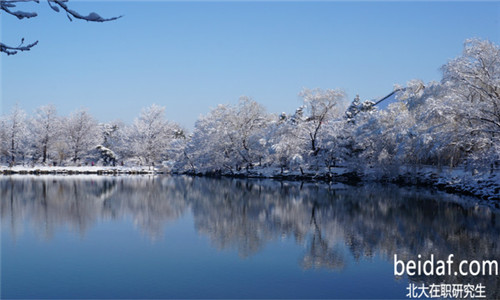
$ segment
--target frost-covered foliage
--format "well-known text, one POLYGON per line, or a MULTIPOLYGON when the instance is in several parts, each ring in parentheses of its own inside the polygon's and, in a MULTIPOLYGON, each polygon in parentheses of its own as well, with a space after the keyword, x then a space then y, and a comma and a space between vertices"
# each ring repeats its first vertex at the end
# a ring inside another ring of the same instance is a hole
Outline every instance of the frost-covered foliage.
POLYGON ((131 126, 119 121, 99 124, 86 109, 81 109, 72 113, 67 117, 57 115, 57 111, 53 105, 38 107, 31 118, 27 118, 25 113, 19 106, 15 106, 10 114, 0 117, 0 163, 7 165, 17 165, 22 164, 55 166, 60 165, 112 165, 128 163, 132 165, 137 164, 154 164, 169 160, 179 161, 184 157, 177 153, 183 153, 187 139, 185 131, 178 125, 165 119, 163 113, 165 108, 155 105, 143 110, 139 118, 131 126))
POLYGON ((97 144, 101 142, 98 133, 98 123, 86 110, 82 109, 71 114, 67 120, 65 125, 63 128, 63 133, 67 138, 66 142, 68 153, 70 156, 72 161, 75 162, 82 160, 82 154, 93 148, 97 144))
POLYGON ((400 95, 400 99, 408 108, 407 124, 414 122, 409 133, 402 142, 404 156, 402 161, 420 164, 430 164, 438 166, 452 166, 463 165, 475 168, 497 168, 500 157, 500 51, 499 47, 487 41, 472 39, 466 41, 463 54, 459 57, 450 61, 442 67, 443 77, 440 83, 432 82, 425 87, 422 82, 416 81, 409 82, 406 92, 400 95))
POLYGON ((326 163, 326 167, 334 166, 339 159, 338 154, 339 134, 343 125, 343 115, 345 111, 345 95, 343 91, 339 90, 304 89, 300 94, 303 98, 303 105, 296 109, 295 113, 289 117, 284 113, 280 116, 278 121, 270 127, 269 136, 269 142, 271 157, 271 161, 274 165, 279 166, 282 172, 286 169, 299 170, 303 173, 305 167, 311 167, 315 168, 326 163))
POLYGON ((288 172, 315 174, 328 172, 333 167, 344 167, 349 171, 386 176, 399 175, 399 167, 460 167, 472 172, 498 171, 500 163, 500 48, 488 41, 473 39, 465 41, 464 54, 442 66, 443 76, 442 81, 425 83, 419 80, 410 80, 405 87, 398 86, 386 97, 374 101, 362 100, 357 95, 350 105, 346 105, 346 95, 340 90, 304 90, 300 94, 304 102, 291 114, 269 114, 258 102, 243 96, 236 105, 219 105, 197 121, 193 133, 189 134, 178 125, 165 119, 165 107, 153 105, 143 110, 131 126, 118 121, 99 125, 85 110, 73 113, 67 118, 57 116, 53 106, 40 107, 29 120, 18 106, 8 115, 0 118, 0 160, 3 164, 40 163, 78 164, 85 163, 160 166, 179 172, 239 174, 243 172, 277 170, 288 172), (378 109, 377 104, 391 98, 396 97, 385 109, 378 109), (95 154, 98 144, 100 153, 95 154))
POLYGON ((43 106, 37 109, 34 116, 31 121, 31 130, 33 142, 33 159, 38 161, 39 157, 44 165, 48 160, 57 156, 55 152, 55 146, 62 133, 62 123, 60 117, 58 117, 56 108, 52 105, 46 105, 48 106, 43 106))
POLYGON ((420 80, 410 80, 405 88, 397 87, 397 102, 390 105, 385 110, 359 112, 360 101, 356 99, 346 113, 348 120, 353 124, 350 131, 351 149, 350 161, 367 169, 371 168, 388 173, 403 165, 421 166, 426 165, 455 167, 460 165, 476 170, 498 170, 500 155, 500 48, 488 41, 472 39, 466 41, 463 54, 459 57, 450 61, 442 67, 443 75, 441 82, 431 82, 426 85, 420 80))
POLYGON ((29 150, 27 146, 28 130, 25 111, 20 108, 18 104, 16 104, 9 115, 3 118, 1 122, 2 128, 0 134, 2 147, 3 161, 7 161, 11 165, 13 165, 20 161, 23 161, 29 150))
POLYGON ((280 167, 282 174, 285 169, 299 169, 304 160, 308 146, 307 140, 300 135, 299 125, 303 115, 303 107, 299 107, 293 115, 289 117, 284 113, 280 114, 278 121, 272 123, 267 134, 267 142, 268 140, 270 157, 271 162, 280 167))
POLYGON ((335 119, 340 117, 344 112, 343 102, 345 99, 345 93, 340 90, 325 90, 325 91, 318 89, 313 90, 305 89, 300 93, 304 100, 304 104, 305 114, 298 118, 300 135, 307 136, 307 139, 310 143, 311 154, 316 156, 322 147, 321 142, 324 140, 327 130, 332 127, 330 123, 335 119))
POLYGON ((366 112, 375 109, 375 102, 368 100, 367 100, 363 102, 360 101, 359 95, 356 95, 355 99, 354 99, 348 107, 345 113, 345 116, 348 121, 352 122, 354 121, 354 117, 360 113, 361 112, 366 112))
POLYGON ((153 164, 170 159, 168 154, 169 146, 172 140, 178 137, 180 129, 179 125, 167 121, 165 117, 165 107, 154 104, 147 108, 143 109, 139 117, 134 122, 129 133, 129 146, 131 147, 132 151, 131 155, 137 157, 140 164, 153 164))
POLYGON ((98 150, 102 160, 103 160, 103 165, 106 166, 111 165, 115 166, 116 165, 117 157, 115 153, 111 150, 101 145, 96 146, 96 150, 98 150))
POLYGON ((262 163, 262 159, 266 156, 266 141, 264 137, 271 118, 265 111, 261 105, 247 97, 241 97, 237 106, 225 105, 220 105, 198 120, 196 124, 195 129, 186 150, 187 167, 204 172, 207 171, 211 172, 224 170, 230 172, 244 168, 251 168, 253 165, 262 163))
POLYGON ((500 137, 500 47, 490 42, 476 39, 472 39, 465 42, 463 55, 443 66, 443 83, 456 102, 461 104, 456 106, 455 114, 459 122, 462 133, 466 135, 468 142, 461 150, 467 160, 483 164, 488 161, 496 160, 498 162, 500 153, 499 149, 500 137))

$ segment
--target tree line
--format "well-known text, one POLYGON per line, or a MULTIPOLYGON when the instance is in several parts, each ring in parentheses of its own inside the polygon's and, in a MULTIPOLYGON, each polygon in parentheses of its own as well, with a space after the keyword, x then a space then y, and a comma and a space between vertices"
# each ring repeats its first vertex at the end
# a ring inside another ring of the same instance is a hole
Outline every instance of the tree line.
POLYGON ((236 105, 219 105, 198 119, 192 133, 165 118, 165 108, 157 105, 146 107, 131 125, 121 122, 99 123, 84 109, 76 111, 68 116, 60 116, 53 105, 40 107, 29 118, 19 106, 15 106, 11 113, 0 118, 0 162, 8 165, 25 164, 64 165, 87 164, 114 165, 163 165, 180 172, 209 173, 233 173, 256 168, 277 168, 283 171, 298 171, 325 170, 340 165, 355 170, 375 170, 390 172, 403 165, 420 166, 424 165, 457 167, 462 166, 477 170, 493 170, 500 165, 500 48, 488 40, 470 39, 465 42, 462 55, 442 65, 442 81, 425 84, 419 80, 411 80, 406 87, 395 86, 396 100, 385 109, 378 109, 373 101, 361 101, 358 96, 349 104, 342 89, 305 89, 300 93, 304 103, 291 114, 268 113, 263 106, 250 98, 242 97, 236 105))

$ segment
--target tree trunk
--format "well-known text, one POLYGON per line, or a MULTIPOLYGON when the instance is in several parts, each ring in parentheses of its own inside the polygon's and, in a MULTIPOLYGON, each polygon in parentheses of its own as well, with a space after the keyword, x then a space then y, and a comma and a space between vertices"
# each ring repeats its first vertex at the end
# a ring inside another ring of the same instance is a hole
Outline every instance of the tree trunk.
POLYGON ((43 158, 42 162, 44 163, 46 162, 47 154, 47 145, 44 145, 43 150, 43 158))
POLYGON ((14 134, 12 134, 11 143, 11 164, 14 165, 15 161, 15 138, 14 134))

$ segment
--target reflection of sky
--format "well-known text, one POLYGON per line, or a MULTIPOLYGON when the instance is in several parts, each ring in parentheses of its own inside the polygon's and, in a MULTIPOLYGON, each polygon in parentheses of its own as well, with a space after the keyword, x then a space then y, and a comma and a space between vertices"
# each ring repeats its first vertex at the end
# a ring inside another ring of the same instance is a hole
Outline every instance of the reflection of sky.
MULTIPOLYGON (((394 281, 392 261, 394 252, 403 259, 432 253, 441 258, 453 252, 457 259, 493 259, 500 253, 498 211, 482 205, 467 205, 468 198, 442 194, 422 189, 403 189, 392 186, 368 185, 353 187, 341 185, 328 189, 326 184, 291 182, 197 178, 183 176, 165 177, 99 177, 90 179, 71 177, 20 177, 0 178, 2 237, 2 297, 68 297, 75 295, 85 298, 108 297, 120 298, 157 297, 302 297, 306 298, 329 297, 403 297, 405 279, 394 281), (462 205, 444 200, 462 200, 462 205)), ((489 281, 486 285, 498 292, 498 285, 489 281)), ((441 282, 444 278, 430 278, 429 283, 441 282)))
POLYGON ((43 297, 56 298, 161 298, 190 297, 200 298, 243 297, 256 298, 261 297, 310 298, 333 297, 402 297, 405 289, 406 280, 394 281, 392 263, 377 257, 357 262, 347 255, 347 267, 341 271, 328 271, 324 269, 302 270, 297 261, 306 249, 290 239, 269 242, 261 251, 247 258, 241 258, 235 249, 218 250, 210 245, 208 237, 198 235, 193 226, 193 216, 187 212, 183 217, 166 227, 162 238, 153 242, 139 233, 129 221, 117 220, 99 222, 82 236, 65 228, 59 229, 51 240, 41 240, 29 229, 14 242, 6 226, 2 227, 2 297, 39 298, 43 297))

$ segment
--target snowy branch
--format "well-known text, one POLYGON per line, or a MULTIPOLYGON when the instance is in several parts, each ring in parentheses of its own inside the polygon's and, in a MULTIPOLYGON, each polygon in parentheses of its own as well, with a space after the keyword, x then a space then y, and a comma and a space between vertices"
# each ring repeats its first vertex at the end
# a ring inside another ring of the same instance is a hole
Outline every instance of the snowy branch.
MULTIPOLYGON (((55 11, 59 13, 62 8, 66 13, 68 18, 71 22, 73 18, 94 22, 106 22, 116 20, 122 17, 122 16, 107 18, 102 18, 99 14, 92 12, 87 15, 83 15, 74 10, 70 9, 67 4, 70 0, 47 0, 48 5, 55 11)), ((11 10, 16 7, 17 3, 23 3, 34 2, 38 4, 40 0, 0 0, 0 9, 9 14, 14 16, 20 20, 32 18, 39 16, 36 12, 16 11, 11 10)), ((21 44, 16 47, 9 46, 3 43, 0 43, 0 52, 4 52, 8 55, 13 55, 18 53, 18 51, 29 51, 33 47, 38 44, 38 40, 30 44, 23 46, 24 40, 23 37, 21 44)))
POLYGON ((485 122, 496 125, 496 127, 500 128, 500 124, 499 123, 494 121, 494 120, 487 119, 487 118, 482 117, 480 118, 475 118, 475 119, 485 122))
POLYGON ((27 51, 31 50, 31 48, 38 44, 38 41, 36 41, 30 44, 23 46, 24 40, 24 38, 23 38, 20 45, 16 47, 12 47, 4 44, 0 42, 0 52, 3 52, 7 54, 8 55, 13 55, 17 53, 19 51, 27 51))
POLYGON ((0 9, 11 15, 15 16, 19 19, 29 18, 36 17, 37 13, 33 12, 15 11, 11 11, 10 8, 15 8, 17 2, 34 2, 39 3, 39 0, 7 0, 3 1, 0 1, 0 9))
POLYGON ((71 16, 70 15, 77 19, 80 19, 93 22, 103 22, 112 21, 121 18, 122 16, 115 17, 109 18, 103 18, 98 14, 92 11, 89 15, 85 16, 69 8, 66 4, 69 0, 48 0, 48 2, 52 9, 56 10, 54 11, 59 11, 57 7, 50 4, 50 2, 52 2, 56 4, 61 8, 67 12, 68 17, 71 22, 72 20, 71 16))

